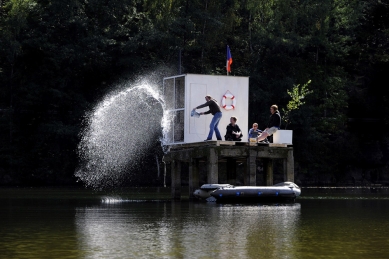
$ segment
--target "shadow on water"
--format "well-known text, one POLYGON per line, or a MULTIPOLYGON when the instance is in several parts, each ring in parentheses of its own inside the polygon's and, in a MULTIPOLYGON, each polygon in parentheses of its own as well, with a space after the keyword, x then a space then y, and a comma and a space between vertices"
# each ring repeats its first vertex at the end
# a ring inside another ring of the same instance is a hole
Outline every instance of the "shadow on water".
POLYGON ((301 195, 298 199, 389 199, 389 187, 370 187, 363 186, 359 187, 301 187, 302 191, 301 195))

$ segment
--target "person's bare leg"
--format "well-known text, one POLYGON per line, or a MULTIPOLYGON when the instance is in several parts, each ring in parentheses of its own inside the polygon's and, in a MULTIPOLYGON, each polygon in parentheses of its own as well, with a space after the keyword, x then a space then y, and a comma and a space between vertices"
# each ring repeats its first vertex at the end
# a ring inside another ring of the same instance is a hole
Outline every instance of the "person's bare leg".
POLYGON ((263 140, 267 138, 269 135, 267 132, 263 132, 258 138, 258 142, 263 140))

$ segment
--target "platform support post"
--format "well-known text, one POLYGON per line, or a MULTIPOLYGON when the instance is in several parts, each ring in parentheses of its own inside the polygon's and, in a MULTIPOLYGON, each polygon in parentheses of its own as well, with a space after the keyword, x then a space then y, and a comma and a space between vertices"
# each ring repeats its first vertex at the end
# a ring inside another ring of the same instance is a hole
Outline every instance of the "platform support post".
POLYGON ((171 164, 171 189, 172 199, 179 200, 181 197, 181 161, 179 161, 173 160, 171 164))
POLYGON ((294 182, 294 161, 293 150, 289 150, 286 159, 284 159, 284 181, 287 181, 294 182))
POLYGON ((250 150, 249 152, 249 156, 247 159, 248 169, 248 173, 247 171, 249 178, 248 185, 251 186, 256 186, 256 174, 257 168, 256 164, 257 152, 253 151, 255 150, 250 150))
POLYGON ((273 185, 273 160, 271 159, 266 159, 265 162, 266 184, 266 186, 270 186, 273 185))
POLYGON ((243 180, 243 185, 248 186, 249 184, 249 179, 250 181, 249 174, 249 160, 250 159, 246 158, 246 162, 243 163, 243 173, 244 171, 243 180))
POLYGON ((193 157, 189 163, 189 199, 193 199, 195 198, 193 194, 194 191, 199 188, 199 163, 198 159, 195 159, 193 157))
POLYGON ((215 150, 214 148, 210 148, 209 151, 207 159, 207 183, 213 184, 217 184, 218 182, 218 155, 215 150))

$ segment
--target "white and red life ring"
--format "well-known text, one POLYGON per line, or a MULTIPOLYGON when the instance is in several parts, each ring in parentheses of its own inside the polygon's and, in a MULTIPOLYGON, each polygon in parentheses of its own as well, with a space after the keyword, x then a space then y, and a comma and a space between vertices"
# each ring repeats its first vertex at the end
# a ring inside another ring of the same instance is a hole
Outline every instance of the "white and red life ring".
POLYGON ((222 107, 227 110, 230 110, 235 108, 236 106, 236 100, 235 96, 229 93, 225 93, 227 94, 223 95, 222 102, 222 107), (232 100, 232 104, 230 105, 226 105, 226 99, 228 98, 232 100))

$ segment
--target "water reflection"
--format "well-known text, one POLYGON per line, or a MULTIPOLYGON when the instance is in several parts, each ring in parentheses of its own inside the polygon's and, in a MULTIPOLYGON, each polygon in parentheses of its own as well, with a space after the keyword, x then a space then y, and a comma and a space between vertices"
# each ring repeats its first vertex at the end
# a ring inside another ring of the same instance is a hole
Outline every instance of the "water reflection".
POLYGON ((149 196, 150 192, 137 189, 133 192, 120 194, 96 194, 85 190, 41 189, 0 189, 0 258, 13 259, 75 258, 247 258, 388 258, 389 252, 388 240, 389 222, 389 196, 388 189, 380 189, 374 195, 367 189, 344 190, 324 188, 317 191, 303 190, 304 196, 300 197, 295 204, 262 205, 221 205, 214 203, 167 202, 164 195, 149 196), (146 201, 144 197, 158 200, 146 201))
POLYGON ((104 203, 99 206, 77 208, 75 217, 79 241, 79 249, 86 252, 86 258, 205 258, 284 258, 293 251, 296 233, 299 224, 300 212, 300 203, 289 204, 263 205, 221 205, 214 203, 158 202, 120 202, 116 199, 113 203, 104 203))

